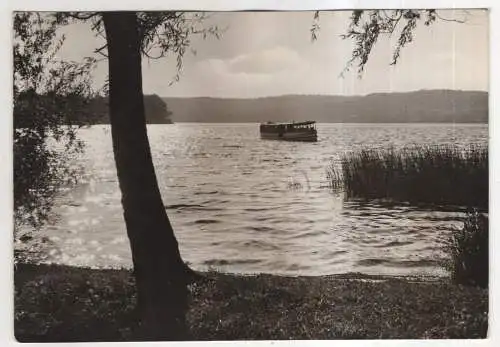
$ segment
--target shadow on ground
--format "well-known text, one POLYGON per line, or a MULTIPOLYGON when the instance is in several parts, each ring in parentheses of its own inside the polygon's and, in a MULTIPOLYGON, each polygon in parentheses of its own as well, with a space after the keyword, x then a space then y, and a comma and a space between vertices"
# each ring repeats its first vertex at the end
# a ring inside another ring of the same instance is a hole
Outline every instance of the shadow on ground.
MULTIPOLYGON (((190 305, 185 317, 189 331, 184 338, 188 340, 220 340, 263 339, 276 340, 299 339, 367 339, 476 338, 486 338, 488 323, 488 290, 454 285, 444 280, 424 281, 419 280, 378 278, 358 276, 282 277, 269 275, 247 276, 208 273, 205 280, 190 286, 190 305)), ((53 265, 35 265, 19 264, 15 271, 15 335, 18 341, 29 342, 124 341, 141 340, 140 331, 136 324, 134 279, 129 270, 96 270, 53 265)))

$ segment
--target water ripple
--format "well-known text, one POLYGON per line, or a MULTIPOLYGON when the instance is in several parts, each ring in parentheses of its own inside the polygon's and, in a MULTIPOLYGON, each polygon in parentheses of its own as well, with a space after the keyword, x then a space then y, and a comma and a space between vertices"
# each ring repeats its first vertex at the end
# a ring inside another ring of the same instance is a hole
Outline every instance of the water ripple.
MULTIPOLYGON (((195 268, 204 269, 208 266, 222 267, 224 271, 248 273, 265 272, 290 275, 362 272, 402 275, 443 273, 441 266, 443 239, 452 229, 462 227, 463 207, 417 206, 379 201, 346 201, 341 193, 332 193, 326 186, 326 169, 333 159, 337 166, 342 153, 364 147, 403 146, 416 143, 447 144, 450 131, 465 144, 473 142, 488 143, 488 127, 484 125, 341 124, 318 124, 319 142, 314 144, 260 141, 257 124, 191 124, 149 125, 148 130, 159 186, 184 259, 195 268)), ((32 235, 16 243, 16 249, 22 248, 33 260, 60 262, 69 264, 108 267, 133 265, 120 203, 120 195, 108 126, 93 126, 79 132, 88 147, 78 162, 86 168, 84 183, 64 192, 57 198, 55 211, 60 218, 36 233, 26 229, 20 229, 20 235, 32 235)))

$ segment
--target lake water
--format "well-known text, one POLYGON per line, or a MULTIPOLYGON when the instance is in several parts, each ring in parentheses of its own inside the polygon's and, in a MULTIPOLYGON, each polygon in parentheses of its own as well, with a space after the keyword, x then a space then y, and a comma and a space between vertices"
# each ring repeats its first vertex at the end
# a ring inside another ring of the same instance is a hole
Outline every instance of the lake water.
MULTIPOLYGON (((181 123, 172 125, 149 125, 148 129, 157 175, 166 207, 180 245, 182 256, 196 269, 214 269, 227 272, 319 275, 352 272, 391 275, 446 275, 440 264, 444 256, 441 250, 442 240, 451 230, 462 226, 463 213, 458 210, 421 209, 402 204, 390 205, 344 201, 342 194, 330 191, 326 178, 326 169, 332 162, 336 163, 343 153, 365 147, 398 147, 416 144, 488 144, 488 125, 415 124, 318 124, 318 143, 303 143, 260 140, 257 124, 217 124, 181 123)), ((131 257, 120 205, 120 197, 113 158, 109 126, 94 126, 79 132, 87 144, 86 153, 78 160, 85 165, 85 174, 80 184, 59 196, 55 210, 58 220, 47 225, 29 242, 16 248, 36 249, 32 260, 87 266, 110 267, 131 267, 131 257)))

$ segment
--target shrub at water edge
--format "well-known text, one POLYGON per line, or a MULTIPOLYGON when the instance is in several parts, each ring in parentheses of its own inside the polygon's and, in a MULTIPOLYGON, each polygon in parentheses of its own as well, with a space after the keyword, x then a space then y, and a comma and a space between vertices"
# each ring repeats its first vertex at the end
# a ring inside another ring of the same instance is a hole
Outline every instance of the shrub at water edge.
POLYGON ((451 257, 445 267, 450 271, 452 280, 458 284, 479 286, 484 288, 488 288, 489 270, 489 235, 488 228, 489 224, 487 215, 480 213, 476 210, 467 213, 463 228, 454 230, 445 244, 444 250, 451 257))

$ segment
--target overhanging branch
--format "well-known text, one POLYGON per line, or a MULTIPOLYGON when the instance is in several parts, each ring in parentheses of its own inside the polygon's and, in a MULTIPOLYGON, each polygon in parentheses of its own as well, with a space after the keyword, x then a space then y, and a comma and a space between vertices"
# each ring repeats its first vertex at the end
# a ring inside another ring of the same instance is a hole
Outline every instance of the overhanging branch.
POLYGON ((70 12, 66 14, 73 19, 82 20, 88 20, 97 16, 98 14, 99 16, 99 12, 94 12, 86 13, 86 14, 83 12, 70 12))
POLYGON ((466 19, 460 20, 461 19, 451 18, 446 18, 442 17, 439 13, 436 12, 435 14, 437 18, 439 18, 441 20, 451 22, 462 23, 462 24, 466 22, 466 19))
POLYGON ((107 49, 108 46, 107 43, 105 44, 104 45, 100 47, 95 50, 94 49, 94 53, 100 54, 101 55, 107 58, 108 57, 104 52, 103 54, 103 50, 107 49))

